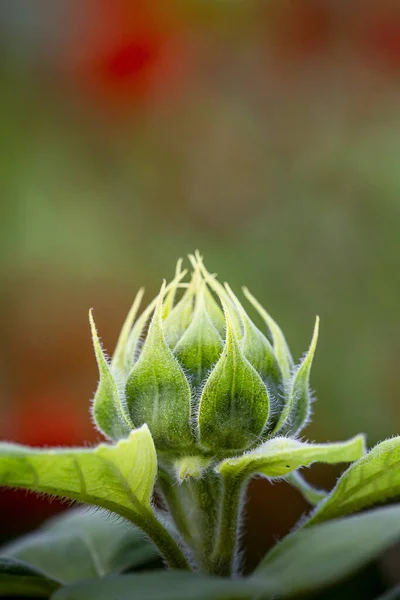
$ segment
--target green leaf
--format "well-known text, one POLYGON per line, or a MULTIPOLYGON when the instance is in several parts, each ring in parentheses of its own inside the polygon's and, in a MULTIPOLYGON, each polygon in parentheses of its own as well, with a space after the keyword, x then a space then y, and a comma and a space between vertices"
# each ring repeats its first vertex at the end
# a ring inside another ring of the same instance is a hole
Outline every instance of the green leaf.
POLYGON ((267 390, 262 380, 254 368, 244 356, 236 335, 229 308, 221 297, 224 309, 227 328, 225 346, 221 356, 206 382, 201 396, 198 420, 199 424, 200 442, 203 446, 217 452, 222 449, 234 451, 248 447, 254 444, 266 425, 269 413, 269 399, 267 390))
POLYGON ((99 577, 121 572, 128 568, 138 567, 154 559, 159 554, 154 546, 144 539, 144 535, 126 521, 116 519, 100 511, 95 512, 80 508, 70 510, 48 521, 39 529, 0 548, 0 556, 18 559, 33 568, 38 569, 47 576, 61 583, 68 583, 88 578, 99 577))
POLYGON ((163 332, 162 317, 163 298, 165 291, 165 282, 161 290, 147 336, 138 362, 134 365, 126 385, 126 393, 129 410, 134 422, 140 425, 147 422, 158 449, 178 448, 192 445, 191 421, 191 393, 189 384, 179 363, 166 343, 163 332))
POLYGON ((400 585, 397 585, 397 586, 393 588, 375 600, 400 600, 400 585))
POLYGON ((99 371, 100 379, 98 387, 93 402, 92 411, 95 422, 99 429, 108 437, 113 440, 117 440, 126 437, 134 427, 133 423, 128 413, 125 398, 122 392, 119 388, 102 350, 92 313, 90 310, 89 316, 94 348, 99 371))
POLYGON ((59 587, 59 583, 48 578, 39 570, 35 569, 16 559, 4 557, 0 557, 0 597, 7 598, 24 596, 24 597, 47 598, 59 587))
POLYGON ((199 388, 204 380, 207 376, 211 368, 217 361, 221 353, 223 346, 222 340, 217 330, 211 321, 206 309, 204 291, 205 283, 203 282, 196 296, 196 304, 192 320, 189 326, 181 338, 174 350, 175 355, 188 374, 192 387, 199 388))
POLYGON ((345 515, 400 496, 400 436, 379 443, 365 456, 349 467, 340 478, 332 491, 313 513, 306 524, 310 525, 345 515))
POLYGON ((76 500, 108 509, 135 522, 151 515, 150 501, 156 475, 157 463, 155 448, 148 427, 145 425, 139 429, 132 431, 127 439, 121 440, 115 445, 102 444, 93 449, 63 449, 45 450, 4 443, 0 444, 0 485, 28 489, 35 492, 43 492, 76 500))
POLYGON ((274 431, 275 434, 284 435, 297 435, 308 422, 311 410, 311 396, 309 383, 311 368, 317 344, 319 328, 319 319, 317 316, 313 336, 309 350, 304 359, 297 370, 294 374, 291 381, 288 394, 288 399, 274 431))
POLYGON ((282 331, 278 325, 249 291, 246 287, 243 287, 243 293, 260 315, 266 324, 271 334, 274 351, 283 374, 285 378, 289 378, 291 374, 294 364, 289 348, 284 335, 282 331))
MULTIPOLYGON (((127 575, 107 578, 101 581, 91 580, 60 589, 52 596, 52 600, 135 600, 193 600, 251 600, 260 589, 258 584, 253 584, 247 580, 234 580, 202 576, 194 573, 172 572, 159 572, 148 574, 127 575)), ((268 589, 268 585, 263 583, 263 592, 268 589)))
POLYGON ((277 597, 291 597, 295 595, 309 593, 338 582, 376 558, 385 550, 400 539, 400 505, 391 507, 376 509, 360 515, 348 517, 298 531, 288 536, 264 558, 250 579, 259 583, 261 589, 263 581, 275 588, 277 597))
POLYGON ((359 435, 345 442, 322 444, 309 444, 294 439, 281 437, 271 439, 255 449, 238 458, 226 459, 217 466, 216 470, 223 475, 239 476, 244 479, 252 474, 260 474, 270 478, 285 476, 301 467, 308 466, 315 462, 334 464, 340 462, 349 462, 357 459, 365 453, 365 440, 363 435, 359 435))
POLYGON ((146 424, 139 429, 132 431, 127 439, 121 440, 115 445, 102 444, 93 449, 65 449, 45 450, 35 449, 13 444, 0 444, 0 484, 59 496, 102 507, 130 520, 139 527, 152 539, 171 568, 189 569, 186 559, 177 544, 153 513, 150 502, 157 470, 157 459, 154 443, 146 424))

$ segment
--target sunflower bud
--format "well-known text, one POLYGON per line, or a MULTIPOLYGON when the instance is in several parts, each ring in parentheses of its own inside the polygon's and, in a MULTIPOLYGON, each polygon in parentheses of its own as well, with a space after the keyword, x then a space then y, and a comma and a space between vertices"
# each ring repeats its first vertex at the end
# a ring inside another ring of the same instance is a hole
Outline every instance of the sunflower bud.
MULTIPOLYGON (((189 256, 194 270, 188 284, 182 283, 185 273, 178 262, 175 278, 169 285, 163 284, 158 295, 138 318, 137 314, 143 291, 139 292, 123 328, 112 361, 107 361, 101 348, 93 320, 92 325, 93 339, 101 379, 93 404, 93 416, 100 430, 112 439, 123 437, 132 429, 147 423, 158 450, 166 455, 184 457, 225 458, 252 448, 274 436, 296 436, 309 420, 311 399, 309 384, 310 371, 318 336, 318 319, 310 349, 299 366, 295 367, 284 336, 279 327, 248 290, 244 288, 244 295, 265 323, 265 333, 256 327, 243 305, 228 285, 224 286, 204 268, 200 255, 189 256)), ((183 471, 188 471, 185 461, 183 471)))

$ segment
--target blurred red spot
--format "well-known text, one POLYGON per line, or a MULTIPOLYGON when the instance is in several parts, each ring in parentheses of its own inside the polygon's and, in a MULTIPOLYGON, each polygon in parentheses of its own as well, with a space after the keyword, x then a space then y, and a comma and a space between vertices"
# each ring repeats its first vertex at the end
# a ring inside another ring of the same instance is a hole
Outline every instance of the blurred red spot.
POLYGON ((380 11, 376 8, 365 16, 362 28, 361 43, 365 55, 371 59, 377 64, 387 67, 396 69, 400 69, 400 13, 399 9, 393 10, 384 10, 380 11))
POLYGON ((6 436, 14 442, 34 446, 80 446, 88 440, 98 438, 90 422, 89 416, 84 420, 78 414, 72 402, 66 402, 55 395, 51 398, 32 398, 26 403, 18 403, 12 412, 10 426, 6 436))
POLYGON ((157 57, 157 46, 154 41, 148 38, 144 38, 135 40, 116 50, 110 58, 109 62, 105 65, 110 76, 117 78, 125 78, 133 76, 139 73, 147 67, 154 63, 157 57))
POLYGON ((104 105, 113 108, 126 105, 152 97, 157 98, 176 89, 182 78, 182 68, 187 54, 184 47, 181 21, 173 10, 168 10, 156 0, 149 0, 144 3, 136 1, 132 2, 102 0, 102 2, 89 4, 76 18, 75 25, 69 33, 69 41, 67 45, 66 62, 68 69, 81 89, 90 97, 95 98, 95 106, 104 105))

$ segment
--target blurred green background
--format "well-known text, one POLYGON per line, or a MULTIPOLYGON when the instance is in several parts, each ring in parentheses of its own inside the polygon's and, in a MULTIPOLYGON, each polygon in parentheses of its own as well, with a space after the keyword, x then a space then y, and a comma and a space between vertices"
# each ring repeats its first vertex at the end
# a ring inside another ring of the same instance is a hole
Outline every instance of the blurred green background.
MULTIPOLYGON (((357 3, 335 0, 79 0, 2 0, 0 7, 0 106, 1 290, 0 437, 27 444, 79 444, 101 439, 90 423, 88 408, 98 380, 86 313, 92 306, 106 348, 111 353, 122 322, 137 289, 145 284, 148 299, 158 290, 162 276, 171 277, 176 259, 199 247, 208 266, 237 290, 245 283, 280 323, 298 359, 308 346, 316 313, 322 318, 321 337, 311 380, 317 396, 314 421, 305 434, 316 441, 335 440, 364 431, 370 444, 400 432, 399 375, 400 127, 400 4, 394 1, 373 0, 357 3)), ((270 490, 269 512, 265 517, 265 482, 250 489, 252 512, 264 511, 265 528, 250 520, 248 533, 264 547, 294 522, 305 506, 295 493, 279 485, 270 490)), ((30 528, 58 506, 17 494, 2 493, 0 507, 2 538, 30 528)), ((309 472, 320 485, 334 483, 337 470, 309 472)))

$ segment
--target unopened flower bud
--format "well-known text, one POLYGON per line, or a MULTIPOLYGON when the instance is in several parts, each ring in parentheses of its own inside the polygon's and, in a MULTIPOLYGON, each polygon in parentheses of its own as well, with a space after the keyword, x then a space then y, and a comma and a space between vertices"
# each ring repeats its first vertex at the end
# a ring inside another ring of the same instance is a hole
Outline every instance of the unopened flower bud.
POLYGON ((93 405, 94 418, 100 430, 113 440, 123 437, 133 428, 148 424, 157 449, 168 457, 205 457, 180 463, 182 472, 192 473, 192 464, 200 465, 214 456, 222 459, 253 448, 263 441, 276 436, 296 436, 308 421, 311 403, 309 377, 318 334, 318 319, 310 349, 299 367, 295 367, 284 336, 279 327, 248 290, 244 288, 244 295, 266 324, 264 333, 254 324, 242 303, 227 284, 223 285, 205 269, 200 255, 190 257, 194 270, 189 284, 181 283, 184 276, 179 262, 174 280, 168 285, 163 284, 157 298, 137 317, 138 310, 143 292, 139 292, 121 333, 113 359, 109 364, 103 354, 92 320, 93 339, 100 373, 100 381, 93 405), (181 287, 184 293, 178 298, 181 287))

